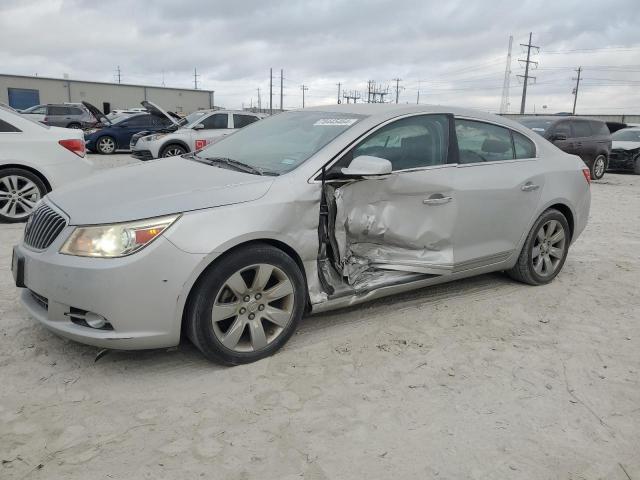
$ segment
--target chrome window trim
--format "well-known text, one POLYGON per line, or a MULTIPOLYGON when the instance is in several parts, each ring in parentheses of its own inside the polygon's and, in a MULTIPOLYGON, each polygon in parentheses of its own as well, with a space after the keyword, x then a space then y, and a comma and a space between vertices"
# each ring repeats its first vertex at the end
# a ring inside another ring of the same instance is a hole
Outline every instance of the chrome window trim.
MULTIPOLYGON (((336 163, 342 159, 355 145, 390 123, 406 118, 430 115, 453 115, 449 112, 419 112, 415 113, 404 114, 388 119, 365 132, 351 142, 336 155, 333 159, 326 163, 307 179, 307 183, 322 183, 322 181, 315 178, 321 174, 323 169, 328 170, 336 163)), ((458 164, 454 164, 444 163, 446 164, 429 166, 410 169, 396 170, 391 172, 391 174, 403 172, 429 170, 439 168, 456 166, 458 164)), ((331 180, 332 182, 339 181, 339 179, 331 180)))

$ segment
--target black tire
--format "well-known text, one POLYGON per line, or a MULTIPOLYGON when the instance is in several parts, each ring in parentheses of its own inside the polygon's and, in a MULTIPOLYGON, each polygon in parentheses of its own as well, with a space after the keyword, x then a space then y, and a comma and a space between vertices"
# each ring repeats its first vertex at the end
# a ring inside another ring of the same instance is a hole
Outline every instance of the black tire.
POLYGON ((635 160, 634 169, 634 174, 639 175, 640 175, 640 156, 637 156, 635 160))
POLYGON ((607 156, 604 154, 597 155, 592 164, 590 170, 591 178, 595 180, 599 180, 603 178, 607 168, 607 156))
MULTIPOLYGON (((17 177, 30 181, 37 189, 37 194, 38 200, 47 194, 48 190, 42 179, 31 171, 20 168, 9 168, 0 170, 0 222, 5 223, 17 223, 26 221, 31 212, 27 212, 23 203, 16 205, 15 214, 11 215, 9 210, 5 213, 2 212, 9 202, 4 194, 8 191, 7 185, 4 181, 9 182, 9 177, 13 178, 17 177)), ((21 179, 19 187, 24 186, 26 182, 21 179)), ((35 203, 35 198, 31 197, 28 198, 31 203, 35 203)))
POLYGON ((66 128, 77 129, 81 129, 82 127, 80 123, 76 123, 75 122, 68 124, 66 128))
POLYGON ((226 365, 234 365, 250 363, 272 355, 284 345, 294 332, 305 310, 306 296, 306 286, 303 274, 294 260, 281 250, 267 244, 257 243, 233 251, 214 263, 200 278, 192 291, 187 308, 185 331, 190 340, 209 360, 226 365), (279 333, 261 349, 249 351, 241 351, 240 347, 243 340, 252 348, 253 342, 253 329, 249 322, 258 322, 263 333, 275 326, 262 316, 269 313, 268 309, 281 300, 266 300, 269 295, 266 282, 263 290, 253 289, 258 278, 258 269, 253 278, 245 278, 246 284, 251 283, 251 300, 248 304, 244 300, 226 289, 231 278, 239 273, 251 275, 253 267, 264 264, 275 267, 274 272, 284 273, 292 288, 286 298, 289 317, 285 326, 275 328, 279 333), (225 305, 234 305, 237 310, 224 320, 217 320, 214 327, 213 314, 214 304, 225 292, 233 297, 232 302, 225 305), (221 333, 226 337, 236 323, 241 326, 237 328, 239 340, 234 349, 227 348, 219 337, 221 333), (267 305, 264 314, 260 313, 254 308, 257 301, 253 299, 255 291, 264 291, 264 298, 260 300, 267 305), (220 332, 218 325, 229 321, 226 332, 220 332), (243 308, 245 312, 244 323, 239 322, 244 318, 240 315, 243 308), (246 305, 251 311, 241 307, 246 305), (255 312, 252 319, 250 311, 255 312))
POLYGON ((164 158, 174 156, 182 155, 187 153, 187 149, 183 146, 179 144, 170 144, 163 147, 160 154, 160 158, 164 158))
POLYGON ((526 239, 515 266, 506 272, 510 277, 518 281, 532 285, 543 285, 551 282, 558 274, 561 270, 566 259, 571 239, 570 237, 571 233, 567 219, 561 212, 555 209, 549 209, 542 213, 531 229, 526 239), (558 263, 554 267, 553 271, 548 274, 539 274, 534 266, 534 248, 540 248, 538 234, 545 225, 554 220, 562 227, 564 234, 564 243, 562 246, 562 253, 558 263))
POLYGON ((95 151, 100 154, 113 154, 117 149, 117 144, 116 140, 112 137, 108 135, 105 135, 98 138, 95 143, 95 151), (112 143, 113 148, 106 148, 109 141, 112 143))

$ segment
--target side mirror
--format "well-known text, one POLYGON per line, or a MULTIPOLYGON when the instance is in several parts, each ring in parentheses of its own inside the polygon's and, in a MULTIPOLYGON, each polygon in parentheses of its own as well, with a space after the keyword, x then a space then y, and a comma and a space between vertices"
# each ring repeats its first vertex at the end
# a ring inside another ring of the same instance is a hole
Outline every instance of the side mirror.
POLYGON ((557 133, 552 135, 552 141, 564 141, 568 138, 566 134, 562 133, 557 133))
POLYGON ((200 123, 198 124, 197 124, 192 128, 195 130, 200 130, 205 128, 204 124, 200 123))
POLYGON ((351 177, 368 177, 388 175, 392 173, 392 165, 390 161, 382 158, 364 155, 354 158, 350 164, 349 167, 341 169, 342 174, 351 177))

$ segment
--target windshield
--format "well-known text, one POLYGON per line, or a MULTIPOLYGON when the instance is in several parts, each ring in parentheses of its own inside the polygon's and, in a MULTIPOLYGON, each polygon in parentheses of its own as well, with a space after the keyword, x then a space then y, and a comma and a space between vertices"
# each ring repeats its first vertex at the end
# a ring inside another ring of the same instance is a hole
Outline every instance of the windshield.
POLYGON ((548 130, 550 126, 554 124, 557 121, 554 119, 532 118, 525 118, 521 119, 517 119, 518 122, 529 128, 535 132, 542 135, 548 130))
POLYGON ((612 140, 617 141, 627 141, 640 142, 640 129, 622 129, 612 134, 612 140))
POLYGON ((323 147, 362 119, 364 115, 314 111, 297 111, 278 114, 245 127, 202 150, 197 156, 208 158, 228 158, 255 168, 277 174, 282 174, 295 169, 323 147))
POLYGON ((184 118, 184 122, 182 123, 187 126, 184 128, 191 128, 201 120, 204 116, 209 114, 211 112, 205 111, 195 111, 184 118))

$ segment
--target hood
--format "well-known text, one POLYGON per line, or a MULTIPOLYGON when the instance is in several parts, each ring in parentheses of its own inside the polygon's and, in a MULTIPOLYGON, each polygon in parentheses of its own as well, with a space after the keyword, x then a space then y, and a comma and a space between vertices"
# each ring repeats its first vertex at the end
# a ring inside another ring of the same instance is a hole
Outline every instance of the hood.
POLYGON ((83 106, 93 115, 98 122, 105 124, 111 124, 111 122, 103 112, 96 107, 86 101, 82 101, 83 106))
POLYGON ((147 111, 151 114, 162 118, 166 118, 170 120, 174 125, 178 125, 179 117, 175 114, 171 114, 167 112, 163 109, 157 105, 151 102, 145 101, 141 101, 141 105, 146 108, 147 111))
POLYGON ((266 194, 275 177, 264 177, 217 167, 178 157, 173 157, 108 170, 55 190, 46 197, 70 216, 71 225, 84 225, 122 222, 256 200, 266 194))
POLYGON ((612 149, 625 150, 632 150, 640 148, 640 142, 632 141, 613 141, 612 144, 612 149))

